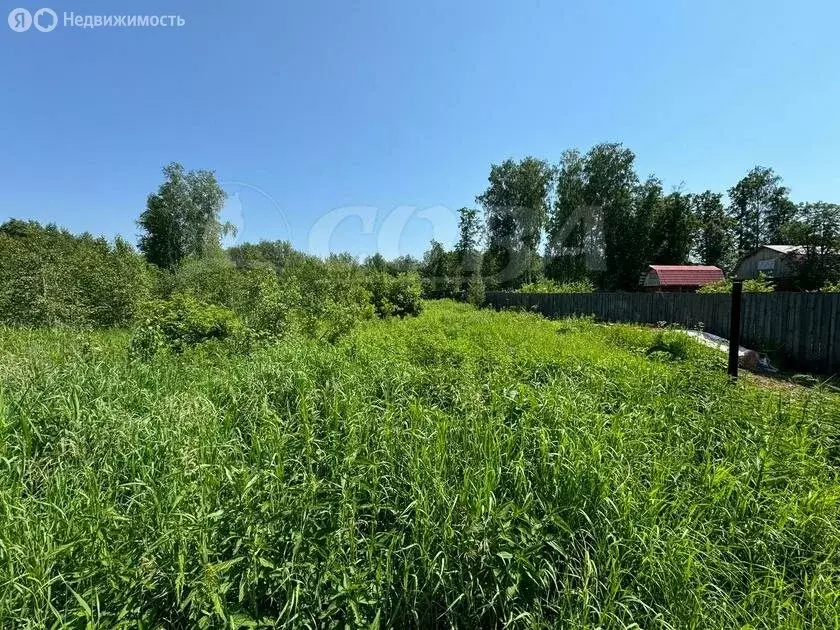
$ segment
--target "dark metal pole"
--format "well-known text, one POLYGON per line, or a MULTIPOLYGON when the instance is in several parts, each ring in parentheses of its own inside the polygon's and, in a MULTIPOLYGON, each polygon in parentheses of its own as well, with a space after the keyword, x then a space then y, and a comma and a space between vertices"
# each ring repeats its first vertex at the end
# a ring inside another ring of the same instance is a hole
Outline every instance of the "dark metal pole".
POLYGON ((732 287, 730 317, 729 348, 729 355, 728 374, 733 378, 737 378, 738 374, 741 321, 742 289, 743 285, 742 281, 734 281, 732 287))

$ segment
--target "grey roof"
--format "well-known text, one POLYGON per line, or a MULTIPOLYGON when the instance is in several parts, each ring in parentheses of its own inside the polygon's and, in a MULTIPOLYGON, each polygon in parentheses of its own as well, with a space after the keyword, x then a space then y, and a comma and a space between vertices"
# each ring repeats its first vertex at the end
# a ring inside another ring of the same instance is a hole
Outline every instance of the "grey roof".
POLYGON ((805 253, 805 246, 801 245, 780 245, 766 244, 759 247, 767 248, 776 251, 783 254, 798 253, 805 253))

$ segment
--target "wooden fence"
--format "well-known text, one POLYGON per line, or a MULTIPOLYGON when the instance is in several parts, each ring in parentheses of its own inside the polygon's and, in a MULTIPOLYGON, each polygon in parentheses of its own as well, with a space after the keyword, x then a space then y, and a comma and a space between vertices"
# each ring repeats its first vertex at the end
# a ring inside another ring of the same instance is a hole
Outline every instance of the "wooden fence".
MULTIPOLYGON (((796 293, 744 293, 742 304, 741 345, 766 352, 798 369, 829 374, 840 373, 840 294, 796 293)), ((531 294, 504 292, 487 292, 487 304, 497 308, 519 307, 554 318, 575 315, 593 315, 601 321, 648 323, 662 322, 679 324, 691 328, 701 327, 712 334, 729 337, 730 294, 659 293, 531 294)))

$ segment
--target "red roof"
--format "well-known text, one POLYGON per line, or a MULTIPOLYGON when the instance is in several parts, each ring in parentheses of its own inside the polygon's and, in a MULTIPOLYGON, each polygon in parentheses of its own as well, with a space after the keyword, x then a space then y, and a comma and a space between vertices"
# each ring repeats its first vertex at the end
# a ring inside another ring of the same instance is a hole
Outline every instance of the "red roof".
POLYGON ((719 268, 715 266, 691 265, 680 266, 676 265, 649 265, 649 273, 654 273, 658 280, 658 286, 701 286, 715 281, 723 280, 724 276, 723 271, 719 268))

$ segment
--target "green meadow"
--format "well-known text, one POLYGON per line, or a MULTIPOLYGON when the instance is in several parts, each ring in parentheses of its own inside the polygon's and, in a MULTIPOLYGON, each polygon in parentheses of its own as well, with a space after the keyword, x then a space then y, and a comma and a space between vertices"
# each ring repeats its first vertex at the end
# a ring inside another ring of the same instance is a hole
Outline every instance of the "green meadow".
POLYGON ((733 383, 725 375, 725 359, 671 331, 600 325, 586 319, 551 322, 526 313, 492 312, 441 300, 429 303, 420 317, 367 320, 334 343, 296 336, 240 352, 215 341, 141 361, 129 352, 129 332, 0 329, 0 627, 332 627, 819 628, 840 626, 840 396, 817 388, 767 386, 749 378, 733 383))

